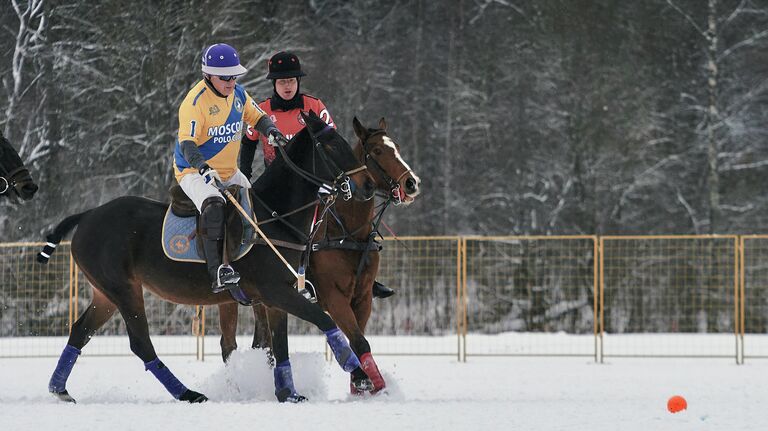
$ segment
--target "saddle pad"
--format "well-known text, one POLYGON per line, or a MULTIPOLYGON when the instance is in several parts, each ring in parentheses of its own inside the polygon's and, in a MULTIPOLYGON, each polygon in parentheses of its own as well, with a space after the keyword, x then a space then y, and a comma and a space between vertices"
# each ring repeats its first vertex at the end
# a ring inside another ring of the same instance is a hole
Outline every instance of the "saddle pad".
MULTIPOLYGON (((170 259, 175 261, 205 263, 205 259, 198 254, 196 230, 196 217, 179 217, 173 214, 169 205, 164 218, 162 232, 162 245, 165 255, 170 259)), ((241 188, 238 198, 239 203, 250 217, 254 218, 252 202, 247 188, 241 188)), ((243 238, 252 238, 256 231, 251 224, 243 218, 239 211, 233 209, 238 213, 243 224, 243 238)), ((253 247, 253 243, 243 244, 241 239, 241 244, 234 256, 229 257, 231 261, 235 261, 243 257, 253 247)))

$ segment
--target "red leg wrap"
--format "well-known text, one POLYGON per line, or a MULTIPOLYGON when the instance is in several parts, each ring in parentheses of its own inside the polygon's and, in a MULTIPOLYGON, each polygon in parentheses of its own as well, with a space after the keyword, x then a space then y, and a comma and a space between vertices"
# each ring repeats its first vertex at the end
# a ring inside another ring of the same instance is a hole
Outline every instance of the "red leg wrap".
POLYGON ((361 367, 369 377, 375 388, 370 393, 376 393, 380 391, 386 387, 386 384, 381 374, 375 361, 370 353, 364 353, 360 358, 361 367))

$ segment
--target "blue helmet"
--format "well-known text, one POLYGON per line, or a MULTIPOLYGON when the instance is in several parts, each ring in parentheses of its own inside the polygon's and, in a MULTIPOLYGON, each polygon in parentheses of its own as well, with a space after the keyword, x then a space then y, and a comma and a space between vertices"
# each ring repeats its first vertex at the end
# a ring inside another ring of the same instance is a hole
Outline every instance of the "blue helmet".
POLYGON ((225 76, 242 75, 248 71, 240 63, 239 56, 236 50, 232 47, 226 44, 221 43, 212 45, 205 49, 202 56, 202 72, 211 75, 225 76))

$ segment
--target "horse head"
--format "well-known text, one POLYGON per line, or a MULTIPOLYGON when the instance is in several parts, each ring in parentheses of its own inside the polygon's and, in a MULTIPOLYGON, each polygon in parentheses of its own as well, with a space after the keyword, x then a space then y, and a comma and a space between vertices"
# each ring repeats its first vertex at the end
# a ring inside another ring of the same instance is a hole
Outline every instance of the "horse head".
POLYGON ((387 125, 385 119, 381 118, 377 129, 364 127, 356 117, 353 120, 354 131, 359 140, 359 146, 362 151, 362 159, 369 168, 376 181, 377 188, 392 194, 397 201, 407 205, 414 201, 420 192, 420 179, 403 159, 400 154, 400 146, 388 136, 386 131, 387 125))
POLYGON ((4 136, 0 132, 0 196, 7 195, 11 196, 10 191, 14 191, 15 195, 24 200, 30 200, 38 189, 38 187, 34 182, 28 170, 24 165, 18 154, 4 136))
POLYGON ((308 114, 301 114, 305 124, 305 129, 311 137, 314 147, 315 155, 319 161, 313 159, 313 169, 315 175, 340 187, 343 193, 360 201, 366 201, 372 199, 375 193, 376 186, 372 176, 368 173, 365 164, 361 165, 360 161, 356 158, 348 142, 332 127, 328 125, 312 111, 308 114))

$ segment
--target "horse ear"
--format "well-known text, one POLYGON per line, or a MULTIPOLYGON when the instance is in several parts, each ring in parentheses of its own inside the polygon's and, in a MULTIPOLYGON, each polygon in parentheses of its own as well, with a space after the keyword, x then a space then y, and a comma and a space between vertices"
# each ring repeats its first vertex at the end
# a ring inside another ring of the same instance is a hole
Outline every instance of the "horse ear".
POLYGON ((385 130, 385 132, 387 128, 387 124, 384 117, 382 117, 379 121, 379 129, 385 130))
POLYGON ((353 119, 353 125, 354 131, 357 137, 362 140, 364 141, 367 137, 368 133, 366 128, 359 121, 356 116, 353 119))
POLYGON ((314 131, 318 131, 327 125, 314 111, 310 110, 309 112, 300 112, 305 125, 310 128, 314 131))

